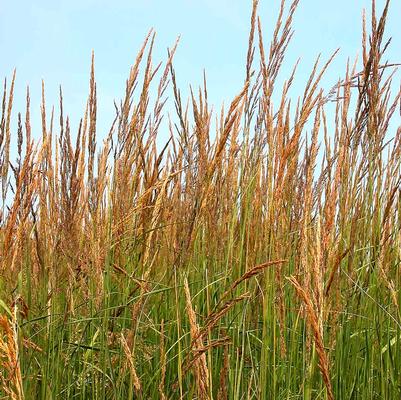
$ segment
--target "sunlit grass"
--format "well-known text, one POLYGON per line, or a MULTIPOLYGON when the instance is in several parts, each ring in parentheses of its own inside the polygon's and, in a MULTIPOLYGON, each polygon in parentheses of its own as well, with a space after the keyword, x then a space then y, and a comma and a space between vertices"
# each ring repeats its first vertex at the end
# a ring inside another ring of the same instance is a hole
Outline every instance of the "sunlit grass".
POLYGON ((282 88, 275 85, 292 32, 291 22, 298 2, 283 5, 270 46, 264 46, 256 0, 253 6, 244 84, 238 82, 238 94, 226 109, 216 113, 208 103, 206 82, 187 102, 181 99, 173 67, 174 45, 165 64, 152 65, 153 31, 148 35, 127 80, 125 97, 116 108, 116 119, 104 141, 97 132, 97 100, 94 61, 91 70, 87 108, 77 133, 73 135, 63 107, 62 91, 57 112, 50 112, 43 89, 42 132, 31 132, 29 90, 26 111, 17 117, 17 133, 10 128, 16 112, 12 110, 14 79, 5 86, 0 125, 0 157, 2 200, 0 235, 0 396, 5 399, 284 399, 398 399, 401 395, 400 236, 401 129, 394 133, 390 127, 399 122, 401 92, 391 95, 393 67, 386 65, 384 29, 389 2, 378 19, 373 12, 370 33, 364 24, 361 71, 350 65, 344 66, 344 78, 333 88, 320 88, 320 81, 333 58, 316 64, 298 99, 288 95, 294 76, 289 76, 282 88), (163 106, 170 94, 177 114, 169 120, 163 106), (13 144, 18 150, 15 158, 10 156, 13 144), (167 137, 165 148, 158 144, 167 137))

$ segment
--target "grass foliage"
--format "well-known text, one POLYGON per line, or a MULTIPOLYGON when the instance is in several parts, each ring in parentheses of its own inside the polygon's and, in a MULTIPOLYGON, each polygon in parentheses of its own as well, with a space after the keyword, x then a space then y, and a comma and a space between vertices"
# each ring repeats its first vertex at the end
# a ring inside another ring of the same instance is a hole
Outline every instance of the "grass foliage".
POLYGON ((282 4, 270 45, 265 46, 254 0, 244 81, 228 108, 214 113, 209 105, 206 82, 185 101, 181 97, 172 63, 177 44, 169 52, 165 64, 152 64, 153 31, 148 35, 130 71, 123 100, 116 107, 115 121, 101 144, 97 131, 97 94, 93 59, 86 112, 76 133, 71 134, 69 118, 64 115, 62 90, 56 114, 48 111, 43 87, 41 136, 31 131, 29 90, 24 113, 17 116, 14 134, 12 105, 15 78, 5 83, 0 122, 0 165, 2 205, 0 217, 0 399, 284 399, 398 399, 401 395, 401 317, 400 313, 401 199, 400 194, 401 130, 392 128, 399 119, 401 93, 391 94, 394 65, 383 60, 388 43, 383 36, 389 3, 378 14, 374 1, 369 26, 364 20, 360 63, 344 65, 344 77, 331 88, 321 88, 321 80, 333 57, 326 61, 317 60, 302 93, 289 96, 296 70, 279 86, 278 77, 292 33, 292 20, 299 0, 282 4), (164 108, 168 94, 175 105, 175 115, 169 119, 164 108), (10 157, 15 143, 16 157, 10 157))

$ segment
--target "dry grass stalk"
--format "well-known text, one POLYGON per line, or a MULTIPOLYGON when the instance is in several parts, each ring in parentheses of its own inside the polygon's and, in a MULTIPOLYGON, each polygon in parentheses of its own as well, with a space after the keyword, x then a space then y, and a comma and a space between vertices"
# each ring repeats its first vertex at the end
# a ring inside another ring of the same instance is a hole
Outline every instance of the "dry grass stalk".
POLYGON ((225 346, 231 343, 231 341, 230 337, 226 336, 221 338, 210 341, 207 345, 202 347, 203 348, 197 348, 193 349, 193 350, 197 357, 211 349, 222 346, 225 346))
POLYGON ((229 295, 238 285, 247 280, 257 275, 263 271, 268 267, 278 265, 286 262, 286 260, 273 260, 275 261, 270 261, 263 263, 257 265, 247 271, 239 278, 232 284, 228 290, 224 292, 220 299, 219 303, 229 295))
MULTIPOLYGON (((6 117, 5 118, 5 123, 1 123, 1 134, 0 147, 4 139, 3 151, 4 151, 2 156, 1 169, 2 197, 4 204, 9 186, 8 176, 10 157, 10 146, 11 134, 10 129, 12 108, 13 104, 14 89, 16 74, 16 70, 14 70, 9 94, 6 117)), ((2 119, 4 119, 5 109, 6 87, 6 81, 4 85, 3 110, 2 115, 2 119)))
POLYGON ((220 321, 223 316, 227 314, 227 312, 237 304, 245 300, 250 298, 250 293, 245 293, 241 295, 224 303, 220 308, 213 312, 208 315, 205 321, 205 323, 202 329, 199 329, 197 336, 194 335, 195 341, 203 337, 220 321))
POLYGON ((183 377, 187 374, 190 369, 192 369, 202 356, 204 355, 210 350, 214 348, 223 346, 226 347, 231 343, 231 338, 227 336, 219 339, 213 340, 206 345, 200 348, 193 349, 192 353, 192 358, 188 357, 185 362, 182 371, 183 377))
MULTIPOLYGON (((270 315, 263 319, 258 315, 246 318, 245 325, 263 324, 263 349, 278 347, 291 358, 292 335, 288 335, 289 292, 284 277, 294 270, 304 281, 289 278, 300 299, 308 327, 308 343, 315 342, 321 371, 329 399, 333 397, 330 381, 329 357, 322 346, 327 314, 334 330, 343 328, 332 322, 349 303, 364 310, 360 293, 377 275, 389 291, 394 309, 398 310, 400 240, 400 208, 401 128, 392 142, 386 142, 401 98, 401 93, 390 99, 391 78, 388 68, 396 66, 382 61, 388 43, 383 40, 389 0, 380 19, 376 18, 373 1, 371 37, 363 20, 362 72, 356 72, 357 61, 347 64, 345 76, 327 95, 320 90, 321 79, 334 56, 319 70, 318 58, 296 106, 289 94, 297 64, 279 92, 274 88, 293 32, 291 24, 299 0, 292 1, 285 17, 286 2, 282 0, 270 47, 265 52, 261 22, 257 15, 258 0, 253 0, 244 85, 228 108, 215 115, 208 101, 206 74, 200 91, 193 90, 186 105, 181 97, 172 63, 177 44, 170 50, 164 68, 152 62, 154 31, 148 33, 127 79, 125 93, 107 138, 97 145, 97 95, 93 55, 91 64, 88 102, 74 143, 69 117, 65 115, 61 88, 59 110, 46 110, 45 91, 42 83, 42 143, 32 141, 29 89, 26 96, 25 131, 20 113, 16 121, 16 163, 9 159, 12 146, 12 115, 15 72, 9 88, 4 85, 0 124, 0 175, 3 205, 0 211, 0 286, 7 298, 15 287, 31 292, 30 314, 45 306, 49 317, 63 308, 66 320, 75 313, 78 319, 92 317, 93 305, 99 309, 109 299, 106 287, 125 296, 112 312, 112 322, 103 328, 119 338, 120 316, 128 305, 132 307, 132 337, 122 336, 119 357, 123 358, 135 391, 144 390, 134 365, 135 341, 144 329, 158 327, 160 315, 153 312, 159 306, 165 320, 176 318, 178 339, 182 337, 180 302, 185 301, 191 332, 189 356, 182 362, 181 340, 167 352, 179 365, 167 359, 164 330, 175 324, 161 325, 160 346, 161 379, 155 392, 165 399, 171 374, 166 368, 177 368, 183 398, 182 376, 192 369, 199 398, 212 396, 212 349, 224 345, 224 361, 218 398, 228 398, 227 374, 234 361, 229 359, 228 337, 212 340, 212 330, 222 329, 223 320, 248 294, 226 301, 240 285, 274 265, 274 271, 258 283, 265 294, 262 305, 257 297, 254 304, 266 311, 275 306, 281 342, 269 336, 270 315), (213 263, 212 278, 223 276, 226 289, 207 289, 208 310, 213 295, 221 299, 203 322, 199 326, 186 279, 184 283, 185 300, 179 298, 175 278, 175 302, 167 296, 167 303, 177 305, 176 315, 154 301, 160 286, 168 288, 180 268, 200 278, 200 260, 213 263), (159 134, 170 77, 178 121, 169 120, 170 138, 160 152, 159 134), (324 108, 329 101, 336 103, 332 127, 324 108), (325 145, 322 151, 317 140, 323 128, 325 145), (259 54, 255 54, 255 33, 259 38, 259 54), (322 155, 321 171, 314 166, 322 155), (259 259, 278 260, 256 265, 259 259), (242 267, 247 271, 237 278, 242 267), (216 134, 212 132, 214 115, 216 134), (305 132, 311 124, 312 134, 305 132)), ((18 359, 17 336, 12 322, 2 319, 2 354, 18 359)), ((250 390, 260 382, 254 369, 246 376, 230 375, 238 386, 250 390)), ((2 380, 16 399, 22 378, 12 369, 15 382, 2 380)), ((54 325, 48 317, 44 330, 49 337, 54 325)), ((23 347, 40 351, 32 342, 23 339, 23 347)), ((268 352, 262 350, 261 362, 270 363, 268 352)), ((266 386, 262 384, 253 393, 262 393, 266 386)), ((377 302, 386 298, 379 293, 377 302)), ((48 357, 51 363, 60 357, 48 357)))
MULTIPOLYGON (((209 373, 206 359, 206 355, 204 352, 193 362, 192 367, 198 392, 198 395, 201 400, 210 400, 209 389, 209 373)), ((184 280, 184 289, 186 301, 186 307, 190 325, 190 330, 192 342, 191 348, 193 352, 196 348, 203 348, 203 341, 200 335, 200 329, 197 323, 196 315, 192 305, 191 297, 187 277, 184 280)))
POLYGON ((311 297, 303 288, 296 278, 294 276, 287 278, 294 287, 299 297, 306 307, 306 318, 313 335, 316 348, 318 354, 320 371, 327 390, 327 395, 330 400, 334 400, 333 392, 330 377, 330 373, 329 362, 324 345, 322 329, 319 320, 319 314, 314 305, 311 297))
MULTIPOLYGON (((230 342, 230 338, 228 336, 211 341, 205 346, 203 343, 204 338, 216 325, 229 310, 238 303, 250 297, 249 293, 246 293, 226 302, 223 306, 214 312, 211 313, 206 319, 204 327, 200 328, 196 323, 196 316, 192 308, 192 303, 188 303, 188 295, 190 295, 187 279, 185 277, 184 286, 187 302, 187 312, 190 317, 191 335, 191 354, 188 355, 184 363, 183 374, 184 376, 192 367, 197 371, 207 371, 206 357, 205 353, 211 349, 216 347, 225 346, 230 342)), ((202 376, 208 376, 203 373, 196 372, 202 376)))
POLYGON ((0 364, 2 368, 2 373, 0 370, 0 377, 1 387, 5 394, 12 400, 24 400, 24 395, 22 381, 22 377, 19 362, 19 355, 18 336, 16 322, 16 307, 14 307, 13 322, 10 322, 6 315, 0 315, 0 364))
POLYGON ((126 362, 128 365, 130 373, 131 379, 132 384, 137 394, 141 393, 142 387, 141 381, 140 380, 137 374, 135 366, 135 362, 134 355, 128 344, 126 339, 123 334, 124 333, 121 333, 120 340, 124 353, 126 357, 126 362))

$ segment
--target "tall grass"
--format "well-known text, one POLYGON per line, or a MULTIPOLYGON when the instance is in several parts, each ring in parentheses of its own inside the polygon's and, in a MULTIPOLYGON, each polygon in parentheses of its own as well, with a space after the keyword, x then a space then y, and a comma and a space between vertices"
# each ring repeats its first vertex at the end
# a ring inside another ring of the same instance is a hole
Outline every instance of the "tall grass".
POLYGON ((244 82, 228 108, 214 114, 209 104, 206 83, 185 102, 177 86, 173 60, 177 44, 170 50, 165 64, 152 65, 153 31, 148 34, 126 81, 125 97, 117 107, 115 121, 101 144, 97 132, 97 99, 94 59, 92 63, 87 107, 76 134, 71 133, 69 118, 64 115, 62 91, 57 114, 48 111, 43 87, 41 139, 31 128, 29 90, 24 115, 17 115, 17 133, 12 132, 14 78, 5 82, 0 123, 0 162, 2 202, 0 232, 0 365, 0 398, 25 399, 395 399, 401 397, 401 317, 400 312, 401 200, 400 196, 401 128, 394 132, 392 126, 399 121, 401 91, 391 95, 393 65, 386 62, 384 30, 390 1, 377 18, 374 1, 369 32, 364 18, 361 67, 346 64, 343 78, 333 88, 323 89, 320 82, 334 55, 326 63, 317 60, 303 91, 296 99, 289 95, 296 71, 278 88, 278 77, 292 33, 292 20, 299 0, 282 4, 270 46, 265 46, 254 0, 244 82), (163 124, 165 101, 171 92, 177 114, 163 124), (16 159, 10 156, 12 143, 16 143, 16 159))

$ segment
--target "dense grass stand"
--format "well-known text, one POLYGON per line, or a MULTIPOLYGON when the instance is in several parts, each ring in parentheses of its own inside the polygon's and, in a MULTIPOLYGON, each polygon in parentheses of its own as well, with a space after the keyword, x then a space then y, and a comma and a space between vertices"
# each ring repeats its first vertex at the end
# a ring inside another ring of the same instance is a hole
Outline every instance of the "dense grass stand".
POLYGON ((227 108, 213 114, 208 102, 206 83, 184 103, 177 86, 173 60, 177 45, 170 49, 165 64, 152 65, 153 31, 148 34, 127 79, 125 96, 116 109, 116 119, 101 144, 97 131, 97 94, 93 59, 87 108, 76 135, 71 133, 69 118, 64 115, 62 90, 58 108, 50 113, 43 89, 41 133, 31 131, 29 89, 23 115, 12 112, 15 77, 5 83, 0 124, 1 221, 0 226, 0 398, 5 399, 351 399, 399 399, 401 395, 400 235, 401 219, 400 181, 401 144, 400 113, 400 91, 391 95, 394 66, 384 60, 387 44, 383 34, 390 2, 377 19, 373 2, 370 34, 364 18, 361 60, 344 66, 344 78, 329 88, 321 88, 321 79, 335 54, 326 62, 317 61, 302 93, 290 96, 297 69, 278 87, 278 76, 292 32, 292 20, 298 1, 282 5, 269 47, 264 46, 256 0, 253 7, 244 82, 238 82, 238 94, 227 108), (177 114, 168 119, 163 108, 170 92, 177 114), (10 155, 15 142, 16 157, 10 155))

